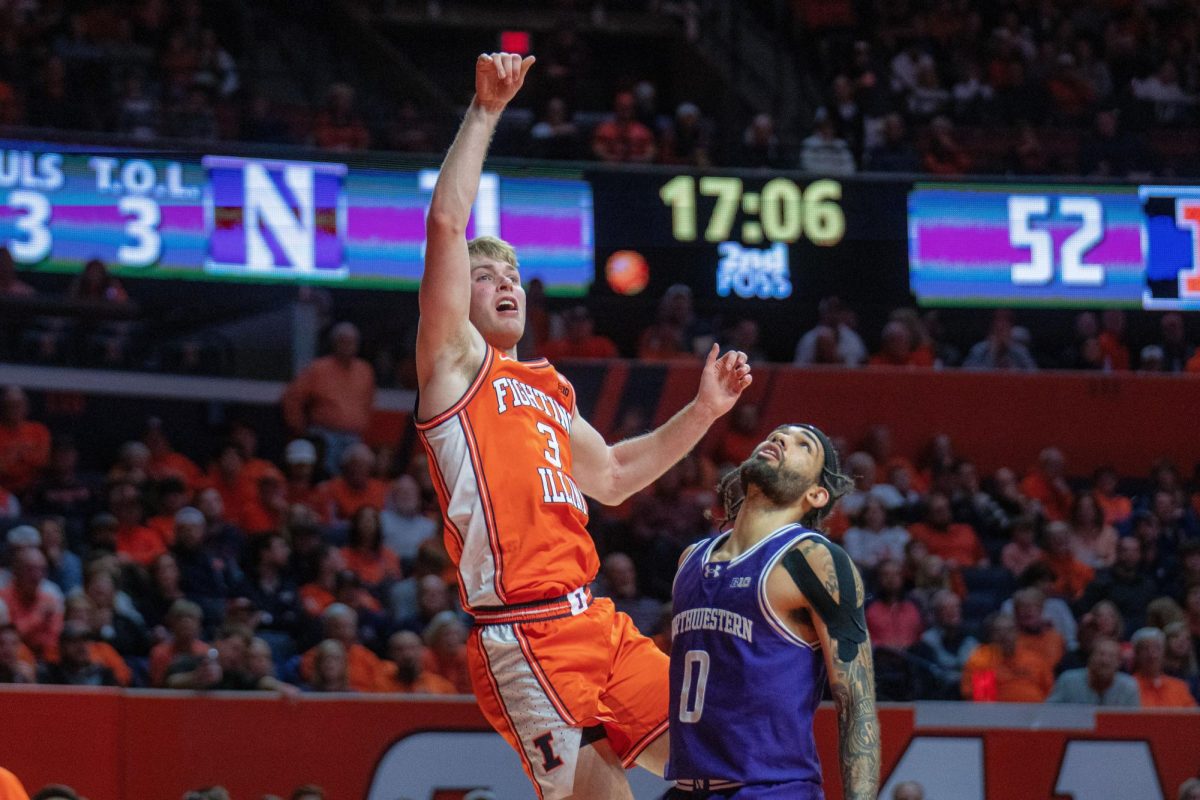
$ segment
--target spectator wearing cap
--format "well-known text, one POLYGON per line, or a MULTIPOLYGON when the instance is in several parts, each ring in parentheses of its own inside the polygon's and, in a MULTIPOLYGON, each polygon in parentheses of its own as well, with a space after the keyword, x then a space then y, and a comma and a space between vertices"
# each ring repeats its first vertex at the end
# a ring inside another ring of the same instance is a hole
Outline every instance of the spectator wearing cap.
POLYGON ((323 496, 314 479, 318 459, 316 446, 309 439, 294 439, 286 446, 284 456, 284 471, 289 505, 300 504, 314 511, 321 520, 325 522, 328 512, 327 503, 323 502, 323 496))
POLYGON ((1042 658, 1017 647, 1017 628, 1011 615, 996 612, 984 624, 987 643, 979 646, 967 660, 964 666, 960 688, 963 698, 976 701, 1025 702, 1039 703, 1046 699, 1054 683, 1053 671, 1042 658))
POLYGON ((118 523, 116 538, 116 551, 119 558, 124 562, 146 567, 168 549, 168 542, 159 531, 144 524, 144 509, 140 490, 133 483, 118 483, 111 488, 109 494, 109 508, 118 523))
POLYGON ((402 572, 398 556, 383 543, 379 510, 367 505, 358 509, 351 519, 348 537, 348 545, 341 550, 346 566, 369 588, 377 588, 387 582, 401 580, 402 572))
POLYGON ((1098 637, 1093 643, 1086 667, 1067 670, 1058 677, 1047 702, 1082 704, 1111 707, 1140 707, 1138 683, 1133 677, 1119 671, 1120 663, 1120 646, 1113 638, 1098 637))
POLYGON ((427 539, 438 534, 438 523, 422 513, 420 486, 414 478, 406 474, 398 477, 390 486, 386 505, 380 516, 380 522, 384 544, 400 558, 402 565, 411 565, 416 558, 419 546, 427 539))
POLYGON ((62 517, 45 517, 38 526, 42 551, 46 557, 48 566, 48 579, 59 587, 64 595, 82 586, 83 572, 82 562, 78 555, 68 548, 66 540, 65 522, 62 517))
POLYGON ((592 317, 586 306, 578 305, 568 310, 564 315, 565 326, 564 337, 551 339, 542 346, 542 355, 553 362, 565 359, 587 359, 614 358, 618 356, 616 345, 607 337, 595 334, 592 317))
POLYGON ((1133 650, 1133 677, 1137 681, 1142 708, 1194 708, 1197 704, 1185 681, 1165 674, 1164 668, 1166 644, 1166 636, 1162 630, 1154 627, 1145 627, 1136 631, 1131 638, 1133 650))
POLYGON ((359 356, 360 336, 357 327, 347 321, 335 325, 331 333, 333 353, 314 360, 288 384, 281 401, 285 422, 295 435, 310 435, 323 442, 325 447, 325 467, 330 474, 336 473, 346 449, 361 439, 369 424, 376 390, 374 373, 369 364, 359 356))
POLYGON ((0 483, 7 491, 18 495, 31 488, 49 461, 51 438, 49 430, 42 423, 28 420, 29 403, 25 392, 18 386, 7 386, 0 389, 0 483))
POLYGON ((458 693, 453 684, 445 678, 424 668, 427 655, 426 648, 420 636, 411 631, 398 631, 389 638, 387 646, 387 659, 394 667, 391 677, 392 683, 388 691, 408 694, 413 693, 436 694, 444 695, 458 693))
MULTIPOLYGON (((346 650, 348 681, 351 690, 365 692, 388 691, 391 683, 391 671, 385 663, 359 641, 358 614, 350 607, 341 603, 333 603, 321 615, 322 626, 326 639, 336 641, 346 650)), ((316 675, 316 662, 319 648, 312 648, 301 657, 300 674, 310 685, 316 675)))
POLYGON ((80 686, 118 686, 118 680, 108 667, 94 662, 88 648, 90 632, 86 624, 79 622, 65 623, 59 638, 58 657, 57 662, 44 664, 39 671, 38 683, 80 686))
MULTIPOLYGON (((38 545, 21 547, 12 557, 12 581, 0 590, 0 601, 7 607, 11 623, 16 627, 24 644, 39 658, 46 650, 56 644, 62 629, 64 611, 62 595, 44 586, 47 569, 47 562, 38 545)), ((36 536, 37 529, 31 529, 36 536)))
POLYGON ((449 681, 460 694, 473 694, 466 654, 467 629, 458 614, 450 609, 436 615, 429 623, 422 635, 427 648, 425 659, 425 669, 441 676, 449 681))
POLYGON ((149 461, 146 468, 150 478, 161 482, 173 477, 178 480, 193 491, 202 485, 204 475, 198 466, 190 459, 173 448, 160 419, 152 418, 147 421, 147 425, 141 441, 149 449, 149 461))
POLYGON ((336 520, 349 520, 365 505, 381 511, 386 504, 387 484, 371 475, 375 462, 374 453, 364 444, 359 442, 351 445, 343 452, 341 475, 320 484, 322 495, 331 510, 331 517, 336 520))
POLYGON ((654 161, 657 151, 654 134, 649 128, 636 119, 636 100, 631 92, 620 92, 614 97, 614 113, 594 129, 592 140, 592 153, 599 160, 612 163, 648 163, 654 161))
POLYGON ((184 656, 203 657, 208 651, 210 646, 200 639, 204 614, 200 606, 184 598, 173 603, 166 617, 166 624, 170 637, 151 648, 148 671, 151 686, 160 687, 164 685, 169 667, 178 658, 184 656))
POLYGON ((817 363, 817 341, 824 335, 832 334, 835 341, 835 350, 842 364, 849 367, 861 365, 868 359, 868 351, 860 336, 849 324, 850 313, 838 297, 825 297, 818 304, 818 325, 803 335, 796 346, 793 363, 800 366, 817 363))

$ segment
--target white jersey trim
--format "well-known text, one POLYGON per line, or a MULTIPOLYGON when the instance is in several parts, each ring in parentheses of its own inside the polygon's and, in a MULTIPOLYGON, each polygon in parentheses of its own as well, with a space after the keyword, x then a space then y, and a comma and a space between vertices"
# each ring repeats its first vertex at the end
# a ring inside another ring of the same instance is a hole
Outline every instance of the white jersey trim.
POLYGON ((821 646, 819 642, 815 643, 808 642, 791 631, 784 620, 776 613, 770 603, 767 591, 768 578, 772 570, 789 551, 802 540, 813 537, 824 538, 820 534, 810 531, 806 531, 792 539, 773 556, 763 568, 758 579, 758 602, 761 613, 773 630, 786 641, 792 644, 812 650, 819 650, 821 646))

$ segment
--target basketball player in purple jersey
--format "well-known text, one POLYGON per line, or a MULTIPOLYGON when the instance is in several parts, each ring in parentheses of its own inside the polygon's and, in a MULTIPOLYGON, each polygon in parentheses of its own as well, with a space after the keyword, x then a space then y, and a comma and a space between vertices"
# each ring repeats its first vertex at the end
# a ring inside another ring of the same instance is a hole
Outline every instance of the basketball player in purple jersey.
POLYGON ((672 797, 750 800, 823 800, 822 780, 812 721, 828 678, 837 710, 841 772, 846 800, 877 800, 880 752, 871 649, 863 612, 864 591, 861 578, 844 551, 815 530, 850 485, 829 439, 814 426, 795 424, 778 427, 739 468, 723 479, 720 488, 730 531, 695 544, 682 555, 673 591, 669 778, 677 782, 672 797))

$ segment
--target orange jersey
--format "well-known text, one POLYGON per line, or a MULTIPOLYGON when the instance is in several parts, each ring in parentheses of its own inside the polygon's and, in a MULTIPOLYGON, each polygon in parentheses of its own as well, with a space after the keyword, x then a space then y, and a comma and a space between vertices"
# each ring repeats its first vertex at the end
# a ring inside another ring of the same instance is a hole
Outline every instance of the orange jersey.
POLYGON ((545 360, 523 362, 511 359, 489 346, 479 372, 464 396, 449 409, 417 425, 443 512, 445 545, 458 570, 461 597, 465 608, 515 604, 559 597, 588 584, 598 572, 598 557, 587 527, 587 505, 572 476, 571 428, 576 400, 574 387, 545 360))

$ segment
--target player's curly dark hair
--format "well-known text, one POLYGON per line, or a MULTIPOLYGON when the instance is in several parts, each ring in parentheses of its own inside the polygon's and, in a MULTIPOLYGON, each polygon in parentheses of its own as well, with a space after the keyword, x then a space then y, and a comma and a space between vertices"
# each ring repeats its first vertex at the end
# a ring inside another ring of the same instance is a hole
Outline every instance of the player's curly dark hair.
MULTIPOLYGON (((823 507, 813 508, 800 520, 801 524, 814 530, 821 530, 825 520, 833 510, 838 500, 850 491, 854 485, 854 479, 839 471, 837 461, 835 457, 833 469, 827 464, 823 468, 817 482, 829 492, 830 499, 823 507)), ((729 469, 719 480, 716 489, 722 516, 712 514, 713 519, 722 531, 731 528, 745 499, 745 490, 741 477, 740 468, 729 469)))

